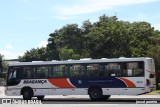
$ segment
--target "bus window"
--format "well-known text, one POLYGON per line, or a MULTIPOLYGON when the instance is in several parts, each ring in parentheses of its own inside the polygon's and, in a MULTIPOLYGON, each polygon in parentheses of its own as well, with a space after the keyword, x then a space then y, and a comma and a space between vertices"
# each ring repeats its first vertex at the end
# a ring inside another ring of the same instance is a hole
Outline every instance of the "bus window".
POLYGON ((107 72, 108 68, 107 64, 105 64, 103 68, 104 76, 105 77, 109 76, 108 75, 108 70, 107 72))
POLYGON ((17 85, 20 81, 20 68, 18 67, 14 67, 10 68, 8 72, 7 85, 12 86, 13 85, 17 85))
POLYGON ((108 74, 108 76, 122 76, 121 65, 118 63, 107 63, 109 64, 105 65, 105 69, 107 70, 108 74))
POLYGON ((23 78, 26 79, 31 79, 35 78, 35 67, 29 66, 27 66, 23 68, 23 78))
POLYGON ((37 76, 36 74, 37 78, 41 79, 45 79, 48 78, 48 72, 51 71, 51 67, 47 66, 38 66, 37 69, 37 76))
POLYGON ((11 68, 9 72, 8 80, 19 79, 20 79, 19 70, 19 68, 11 68))
POLYGON ((69 67, 69 71, 70 77, 84 77, 85 75, 85 71, 83 66, 81 65, 72 65, 69 67))
POLYGON ((145 63, 141 62, 128 62, 126 65, 125 69, 123 70, 124 72, 122 73, 125 73, 125 76, 144 76, 144 72, 143 69, 144 65, 143 64, 145 63))
POLYGON ((103 67, 99 64, 90 64, 88 65, 87 66, 87 76, 90 77, 98 77, 99 76, 101 72, 100 72, 102 68, 103 67))
POLYGON ((53 77, 58 78, 68 77, 68 66, 64 65, 57 65, 53 67, 53 77))

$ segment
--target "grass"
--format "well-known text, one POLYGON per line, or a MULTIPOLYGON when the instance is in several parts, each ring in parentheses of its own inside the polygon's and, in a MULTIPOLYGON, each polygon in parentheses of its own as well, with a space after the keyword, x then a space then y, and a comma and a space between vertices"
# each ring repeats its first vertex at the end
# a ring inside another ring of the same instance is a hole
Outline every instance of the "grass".
POLYGON ((160 96, 160 90, 158 90, 148 93, 148 95, 155 95, 159 94, 160 96))

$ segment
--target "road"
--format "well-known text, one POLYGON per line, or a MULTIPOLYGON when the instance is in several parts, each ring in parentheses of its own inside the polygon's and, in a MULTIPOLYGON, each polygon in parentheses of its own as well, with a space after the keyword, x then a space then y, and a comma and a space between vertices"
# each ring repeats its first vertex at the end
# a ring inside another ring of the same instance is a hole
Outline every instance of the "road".
POLYGON ((42 102, 42 104, 160 104, 160 98, 110 98, 109 100, 105 101, 92 101, 88 98, 45 98, 42 102))
MULTIPOLYGON (((56 107, 63 107, 61 106, 69 107, 78 106, 78 107, 83 105, 88 107, 88 105, 92 106, 93 107, 97 107, 101 106, 102 107, 107 105, 110 106, 112 105, 112 107, 117 105, 119 106, 123 105, 123 107, 128 107, 128 104, 130 104, 130 107, 134 104, 138 105, 139 107, 142 105, 140 104, 145 104, 145 107, 150 107, 150 104, 153 104, 158 107, 160 103, 160 95, 142 95, 134 96, 116 95, 112 95, 110 99, 106 101, 102 101, 94 102, 90 100, 89 96, 78 95, 74 96, 63 96, 58 95, 56 96, 46 96, 44 100, 41 102, 43 103, 37 106, 39 107, 44 106, 42 105, 47 104, 47 107, 49 107, 51 103, 51 105, 57 104, 56 105, 56 107)), ((0 101, 1 103, 2 99, 8 99, 12 98, 22 100, 22 96, 5 96, 4 93, 4 88, 2 87, 0 87, 0 101)), ((38 107, 36 106, 32 105, 25 105, 25 107, 38 107)), ((12 105, 12 107, 21 107, 21 105, 12 105)), ((8 105, 6 105, 0 104, 1 107, 8 107, 8 105)), ((36 98, 34 98, 32 99, 36 100, 36 98)), ((52 105, 51 107, 53 107, 52 105)))
MULTIPOLYGON (((100 101, 94 102, 96 101, 91 101, 88 96, 46 96, 44 100, 41 103, 43 104, 33 105, 35 104, 30 105, 26 104, 23 105, 19 104, 13 104, 12 107, 42 107, 46 106, 47 107, 87 107, 91 106, 92 107, 117 107, 115 106, 122 107, 141 107, 144 105, 144 107, 151 107, 151 106, 155 107, 159 107, 160 103, 160 96, 156 95, 152 95, 148 96, 147 95, 135 96, 119 96, 115 95, 117 96, 112 96, 109 100, 105 101, 100 101), (138 105, 137 103, 138 101, 138 105)), ((1 98, 6 98, 4 99, 13 98, 17 100, 22 100, 22 97, 16 97, 6 96, 2 96, 4 97, 0 97, 1 98)), ((8 107, 11 105, 1 104, 0 103, 0 107, 8 107)), ((38 100, 35 98, 33 98, 33 100, 38 100)))
MULTIPOLYGON (((160 96, 154 95, 146 96, 148 95, 138 96, 112 96, 109 100, 103 101, 91 101, 89 97, 87 96, 82 96, 78 95, 80 96, 46 96, 43 101, 40 102, 43 104, 160 104, 160 96)), ((4 99, 12 99, 12 100, 14 99, 15 101, 22 100, 22 97, 4 96, 5 97, 1 97, 0 100, 1 98, 4 99)), ((37 100, 37 98, 32 98, 32 100, 37 100)), ((1 104, 1 100, 0 102, 1 104)))
MULTIPOLYGON (((156 98, 137 98, 139 99, 135 98, 110 98, 109 100, 105 101, 92 101, 88 98, 73 98, 75 99, 69 98, 55 98, 57 99, 53 98, 46 98, 42 101, 40 102, 43 104, 72 104, 70 105, 75 104, 97 104, 101 105, 102 104, 107 104, 105 105, 110 104, 160 104, 160 99, 156 98)), ((22 98, 14 98, 14 100, 19 101, 17 100, 22 100, 22 98)), ((38 100, 34 98, 33 98, 33 100, 38 100)))

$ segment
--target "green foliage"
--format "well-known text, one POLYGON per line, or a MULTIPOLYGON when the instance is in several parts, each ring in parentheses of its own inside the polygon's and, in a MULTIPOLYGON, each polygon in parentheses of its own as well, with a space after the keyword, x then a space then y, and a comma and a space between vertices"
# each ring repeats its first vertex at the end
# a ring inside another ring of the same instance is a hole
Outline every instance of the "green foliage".
MULTIPOLYGON (((46 48, 42 47, 43 48, 32 49, 24 54, 24 56, 19 57, 20 61, 46 60, 55 60, 74 59, 90 57, 91 58, 100 58, 104 57, 108 58, 125 57, 143 57, 147 56, 151 57, 156 58, 155 60, 159 58, 160 59, 158 54, 157 53, 158 57, 153 55, 156 50, 157 52, 157 49, 160 44, 160 32, 155 30, 154 29, 148 22, 135 22, 131 23, 126 21, 119 21, 117 17, 115 16, 109 17, 105 15, 102 15, 97 22, 92 23, 88 20, 87 20, 83 22, 81 28, 80 26, 79 28, 77 24, 70 24, 66 25, 50 34, 48 40, 48 44, 46 48)), ((157 63, 159 62, 158 60, 157 63)))
POLYGON ((0 54, 0 72, 4 71, 3 70, 3 58, 4 56, 0 54))
POLYGON ((88 47, 90 51, 90 56, 93 58, 103 58, 101 57, 113 58, 123 56, 130 56, 130 52, 128 47, 127 46, 129 37, 127 33, 128 33, 127 30, 128 24, 127 22, 123 23, 122 21, 117 21, 117 18, 115 16, 111 17, 101 16, 99 21, 98 22, 93 24, 92 30, 88 33, 89 42, 88 43, 88 47))
POLYGON ((160 95, 160 90, 158 90, 148 93, 148 95, 160 95))
POLYGON ((3 72, 7 72, 8 68, 8 64, 9 66, 8 62, 4 61, 3 62, 3 72))
MULTIPOLYGON (((82 36, 82 31, 80 28, 79 29, 77 24, 70 24, 72 25, 67 25, 63 27, 59 30, 57 30, 53 33, 49 35, 51 37, 47 40, 49 41, 48 48, 48 49, 53 51, 56 50, 58 51, 59 55, 62 59, 67 59, 63 57, 67 56, 68 55, 61 56, 64 54, 62 54, 65 49, 66 52, 66 49, 72 49, 72 52, 73 50, 75 54, 80 54, 80 57, 83 52, 82 49, 83 51, 83 44, 84 38, 82 36)), ((71 50, 68 50, 69 54, 70 53, 69 51, 71 50)))
POLYGON ((61 60, 75 59, 78 59, 76 60, 80 59, 80 55, 79 54, 75 54, 74 50, 72 49, 67 49, 63 48, 60 50, 60 54, 59 55, 61 60))
POLYGON ((4 57, 5 56, 0 54, 0 72, 6 72, 8 69, 8 64, 5 60, 4 57))
MULTIPOLYGON (((46 48, 42 47, 43 48, 32 49, 24 54, 24 56, 19 57, 20 61, 46 60, 55 60, 74 59, 90 57, 91 58, 100 58, 104 57, 108 58, 125 57, 143 57, 147 56, 152 57, 155 59, 160 59, 158 54, 157 53, 154 57, 155 52, 159 53, 157 48, 160 44, 160 32, 155 30, 154 29, 148 22, 135 22, 131 23, 126 21, 119 21, 117 17, 115 16, 109 17, 105 15, 102 15, 97 22, 92 23, 88 20, 84 21, 81 27, 80 26, 79 28, 77 24, 70 24, 66 25, 50 34, 48 40, 48 44, 46 48)), ((157 61, 156 61, 159 66, 158 60, 157 61)))
POLYGON ((156 80, 157 82, 156 83, 157 89, 160 89, 160 45, 156 45, 158 46, 150 46, 149 50, 147 52, 148 56, 152 57, 154 59, 156 67, 156 78, 157 76, 156 80))

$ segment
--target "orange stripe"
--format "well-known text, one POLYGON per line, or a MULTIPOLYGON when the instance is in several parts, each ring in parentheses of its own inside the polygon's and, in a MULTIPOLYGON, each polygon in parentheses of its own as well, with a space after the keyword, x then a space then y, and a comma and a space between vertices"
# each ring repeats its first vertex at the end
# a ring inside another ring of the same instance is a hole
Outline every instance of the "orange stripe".
POLYGON ((73 87, 67 80, 67 78, 57 78, 55 79, 48 79, 49 82, 53 85, 60 88, 73 88, 73 87))
POLYGON ((136 86, 133 82, 125 78, 119 78, 122 80, 126 83, 129 88, 135 88, 136 86))

